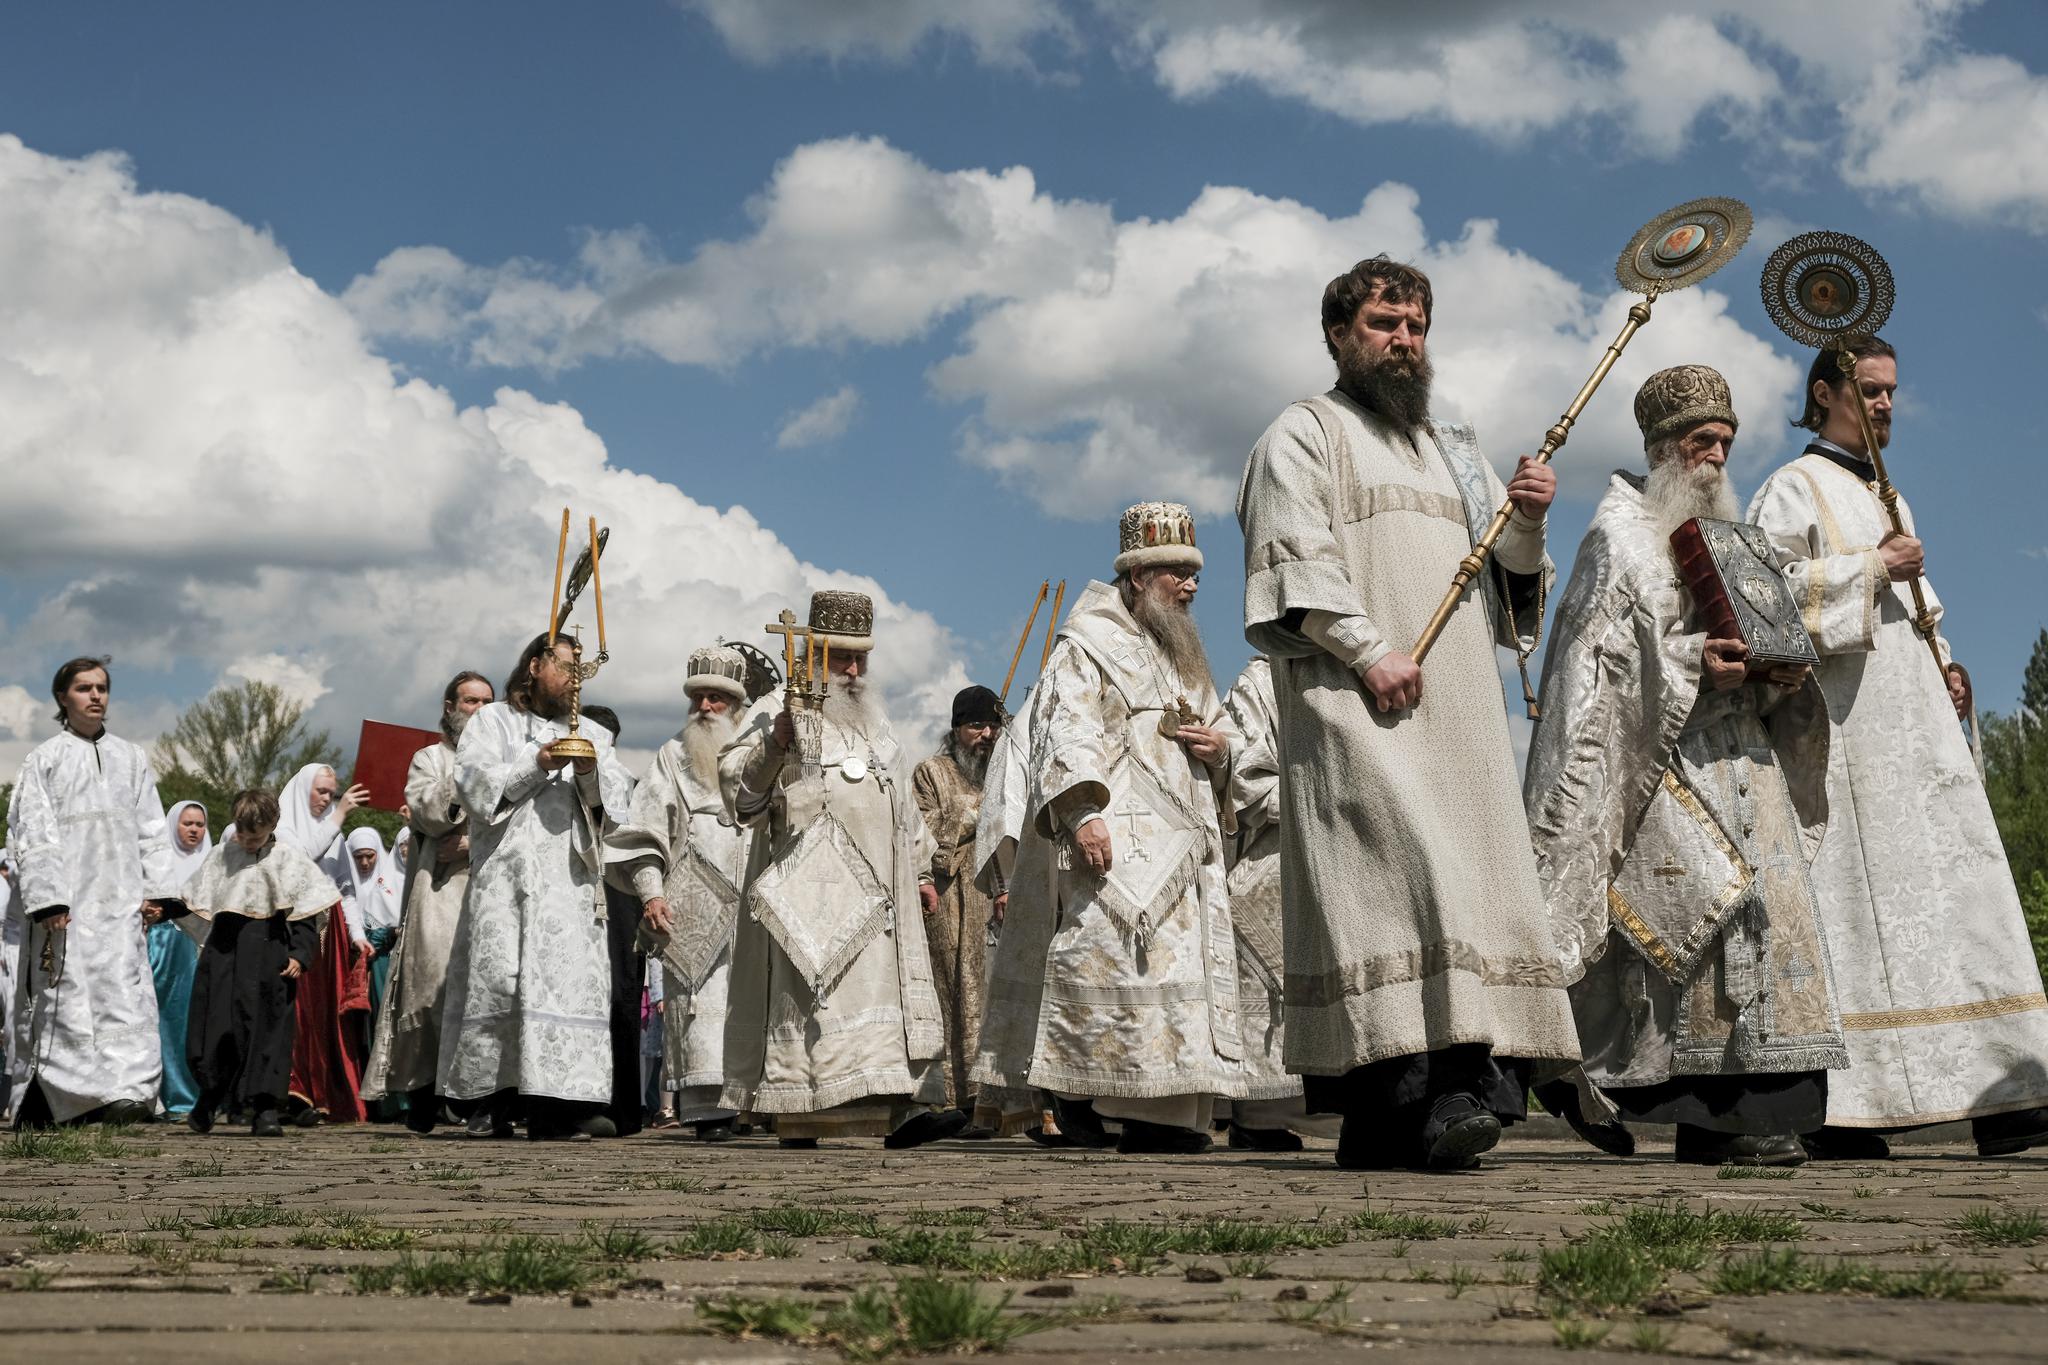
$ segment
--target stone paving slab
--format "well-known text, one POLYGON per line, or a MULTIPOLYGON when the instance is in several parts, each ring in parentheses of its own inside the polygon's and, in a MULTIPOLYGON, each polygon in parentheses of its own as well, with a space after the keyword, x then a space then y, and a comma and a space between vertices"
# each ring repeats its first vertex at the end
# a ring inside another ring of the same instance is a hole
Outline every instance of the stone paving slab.
POLYGON ((844 1326, 845 1304, 864 1292, 893 1293, 932 1269, 877 1260, 880 1250, 930 1262, 1030 1331, 1006 1343, 1019 1361, 1317 1360, 1397 1349, 1414 1360, 1534 1361, 1574 1344, 1661 1358, 2037 1361, 2048 1355, 2048 1223, 2048 1154, 1982 1161, 1965 1145, 1908 1145, 1893 1162, 1809 1166, 1782 1178, 1678 1166, 1653 1142, 1637 1160, 1611 1159, 1541 1130, 1514 1133, 1477 1171, 1446 1176, 1338 1171, 1324 1143, 1297 1157, 1229 1152, 1171 1160, 1043 1150, 1017 1139, 886 1154, 874 1140, 785 1153, 766 1137, 707 1147, 670 1132, 605 1143, 493 1142, 376 1127, 315 1129, 272 1142, 163 1127, 85 1136, 61 1151, 11 1138, 0 1151, 0 1361, 371 1360, 390 1352, 492 1362, 837 1361, 863 1351, 844 1326), (1886 1274, 1849 1292, 1718 1293, 1722 1259, 1757 1256, 1758 1244, 1719 1243, 1613 1303, 1578 1303, 1545 1279, 1546 1257, 1601 1246, 1631 1210, 1779 1214, 1771 1255, 1886 1274), (433 1275, 507 1249, 579 1281, 572 1290, 484 1295, 433 1275), (1201 1231, 1210 1242, 1148 1254, 1101 1251, 1085 1268, 1028 1278, 1019 1257, 1201 1231), (810 1309, 810 1327, 795 1337, 727 1335, 701 1308, 736 1302, 745 1313, 791 1304, 810 1309), (748 1249, 686 1257, 729 1234, 748 1249), (825 1230, 791 1222, 804 1213, 837 1220, 825 1230))

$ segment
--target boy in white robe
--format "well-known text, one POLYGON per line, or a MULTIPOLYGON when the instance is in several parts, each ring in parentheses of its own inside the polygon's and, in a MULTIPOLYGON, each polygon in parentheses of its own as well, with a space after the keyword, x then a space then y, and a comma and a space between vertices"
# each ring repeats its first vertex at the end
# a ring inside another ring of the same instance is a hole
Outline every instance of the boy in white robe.
POLYGON ((21 769, 8 816, 9 845, 18 862, 22 909, 27 918, 12 1021, 17 1125, 30 1127, 86 1121, 141 1122, 151 1118, 162 1071, 155 988, 147 954, 143 908, 177 900, 176 867, 152 768, 141 749, 105 731, 111 674, 102 660, 80 657, 61 666, 51 686, 63 731, 33 750, 21 769))

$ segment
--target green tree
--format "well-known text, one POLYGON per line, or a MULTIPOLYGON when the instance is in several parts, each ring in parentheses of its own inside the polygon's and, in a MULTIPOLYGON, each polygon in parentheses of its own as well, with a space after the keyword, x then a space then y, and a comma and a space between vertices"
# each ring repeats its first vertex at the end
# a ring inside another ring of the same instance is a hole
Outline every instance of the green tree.
POLYGON ((11 798, 14 786, 12 782, 0 783, 0 844, 4 844, 7 838, 6 831, 6 823, 11 805, 11 798))
POLYGON ((2040 631, 2023 678, 2019 708, 2010 716, 1986 715, 1982 720, 1986 790, 2025 910, 2036 953, 2048 973, 2048 630, 2040 631))
POLYGON ((273 684, 252 680, 216 689, 182 713, 171 730, 157 740, 154 758, 165 805, 188 799, 200 801, 208 811, 210 828, 219 832, 231 818, 230 803, 235 792, 256 786, 279 791, 301 767, 315 762, 339 768, 342 754, 326 731, 311 731, 303 722, 305 707, 273 684))

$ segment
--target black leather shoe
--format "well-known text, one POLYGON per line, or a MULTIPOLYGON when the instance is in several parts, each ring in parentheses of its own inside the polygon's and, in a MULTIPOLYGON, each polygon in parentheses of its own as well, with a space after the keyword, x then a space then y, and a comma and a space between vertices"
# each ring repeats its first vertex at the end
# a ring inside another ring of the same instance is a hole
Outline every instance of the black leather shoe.
POLYGON ((1688 1124, 1678 1124, 1674 1160, 1681 1163, 1721 1166, 1730 1165, 1749 1167, 1796 1167, 1804 1164, 1807 1159, 1806 1151, 1799 1138, 1793 1135, 1760 1135, 1720 1133, 1688 1124))
POLYGON ((1051 1105, 1060 1134, 1069 1139, 1074 1146, 1093 1149, 1106 1149, 1117 1141, 1107 1133, 1100 1118, 1095 1112, 1091 1100, 1069 1100, 1054 1096, 1051 1105))
POLYGON ((957 1110, 921 1111, 900 1124, 884 1138, 884 1148, 891 1150, 904 1150, 956 1136, 969 1124, 968 1116, 957 1110))
POLYGON ((1979 1156, 1998 1156, 2015 1154, 2033 1147, 2048 1145, 2048 1108, 2035 1108, 1985 1117, 1972 1121, 1979 1156))
POLYGON ((1341 1168, 1352 1170, 1385 1170, 1399 1168, 1403 1163, 1389 1141, 1383 1128, 1374 1126, 1363 1118, 1347 1116, 1343 1120, 1334 1162, 1341 1168))
POLYGON ((212 1131, 215 1119, 215 1107, 203 1099, 194 1105, 185 1118, 185 1122, 189 1129, 195 1133, 204 1135, 212 1131))
POLYGON ((819 1145, 818 1139, 814 1137, 783 1137, 778 1139, 778 1146, 783 1149, 796 1150, 816 1150, 819 1145))
POLYGON ((1130 1119, 1123 1119, 1121 1136, 1116 1145, 1117 1152, 1124 1155, 1153 1154, 1189 1155, 1205 1153, 1211 1149, 1212 1140, 1208 1132, 1130 1119))
POLYGON ((149 1105, 136 1101, 123 1099, 111 1102, 103 1107, 99 1116, 99 1121, 106 1124, 125 1125, 145 1124, 155 1121, 154 1111, 149 1105))
POLYGON ((1228 1125, 1228 1145, 1231 1149, 1289 1153, 1304 1151, 1304 1143, 1299 1136, 1286 1129, 1250 1129, 1233 1122, 1228 1125))
POLYGON ((1438 1099, 1422 1132, 1425 1168, 1439 1171, 1468 1169, 1477 1165, 1480 1154, 1495 1147, 1503 1129, 1496 1116, 1480 1107, 1468 1095, 1451 1095, 1438 1099))
POLYGON ((618 1134, 615 1122, 607 1115, 598 1112, 578 1120, 572 1127, 572 1131, 579 1136, 596 1139, 616 1138, 618 1134))
POLYGON ((1889 1143, 1883 1135, 1868 1130, 1837 1127, 1824 1127, 1800 1136, 1801 1144, 1809 1159, 1819 1161, 1881 1161, 1891 1157, 1889 1143))
POLYGON ((283 1137, 284 1129, 278 1111, 271 1109, 258 1110, 252 1121, 251 1128, 252 1136, 267 1138, 283 1137))
POLYGON ((734 1140, 737 1136, 735 1119, 726 1119, 700 1122, 691 1125, 698 1141, 717 1143, 734 1140))
POLYGON ((404 1124, 409 1131, 422 1135, 430 1133, 434 1130, 439 1101, 430 1086, 408 1092, 404 1124))

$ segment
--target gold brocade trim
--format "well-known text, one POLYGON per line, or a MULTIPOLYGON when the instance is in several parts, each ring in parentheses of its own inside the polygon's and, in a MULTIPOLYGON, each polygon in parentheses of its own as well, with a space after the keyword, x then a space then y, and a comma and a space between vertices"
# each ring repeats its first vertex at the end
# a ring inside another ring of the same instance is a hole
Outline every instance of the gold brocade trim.
POLYGON ((1845 1031, 1870 1031, 1896 1028, 1919 1027, 1979 1020, 2048 1008, 2048 994, 2036 992, 1949 1006, 1842 1015, 1842 1024, 1845 1031))
POLYGON ((1668 974, 1675 973, 1678 966, 1676 957, 1665 943, 1636 912, 1616 887, 1609 885, 1607 896, 1610 912, 1657 966, 1668 974))
POLYGON ((1446 520, 1463 528, 1467 523, 1462 501, 1452 496, 1399 483, 1383 483, 1357 488, 1354 492, 1354 503, 1346 520, 1358 521, 1391 511, 1407 511, 1446 520))
POLYGON ((1387 953, 1317 973, 1288 972, 1285 983, 1285 997, 1289 1010, 1326 1007, 1345 999, 1389 988, 1410 986, 1453 971, 1473 975, 1488 987, 1561 989, 1565 985, 1561 964, 1553 957, 1488 958, 1473 944, 1455 940, 1444 940, 1429 945, 1387 953))
POLYGON ((1738 872, 1738 884, 1745 884, 1755 873, 1743 855, 1728 838, 1718 822, 1700 802, 1695 794, 1680 781, 1673 769, 1666 767, 1662 781, 1663 785, 1673 798, 1705 831, 1738 872))

